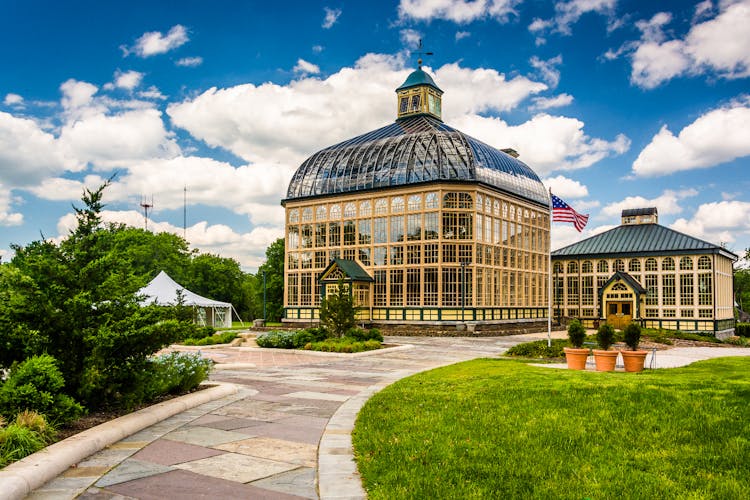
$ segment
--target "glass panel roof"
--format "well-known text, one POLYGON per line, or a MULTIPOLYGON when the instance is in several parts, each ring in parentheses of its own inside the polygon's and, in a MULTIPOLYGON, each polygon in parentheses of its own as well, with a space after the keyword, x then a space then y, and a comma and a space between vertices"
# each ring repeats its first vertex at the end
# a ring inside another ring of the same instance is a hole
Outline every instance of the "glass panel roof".
POLYGON ((541 204, 548 205, 548 195, 538 176, 523 162, 459 131, 430 116, 413 116, 319 151, 306 160, 294 174, 288 188, 287 199, 343 193, 362 190, 408 185, 422 182, 459 180, 481 182, 541 204))

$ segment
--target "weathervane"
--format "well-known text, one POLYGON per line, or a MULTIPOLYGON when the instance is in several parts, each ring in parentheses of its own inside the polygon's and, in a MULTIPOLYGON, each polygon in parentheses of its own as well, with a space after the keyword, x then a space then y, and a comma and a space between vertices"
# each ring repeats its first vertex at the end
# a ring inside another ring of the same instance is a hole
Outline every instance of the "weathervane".
POLYGON ((429 51, 423 51, 422 39, 419 39, 418 48, 418 50, 414 53, 418 55, 418 68, 421 69, 422 62, 423 62, 422 58, 423 54, 425 56, 429 56, 434 55, 434 53, 429 51))

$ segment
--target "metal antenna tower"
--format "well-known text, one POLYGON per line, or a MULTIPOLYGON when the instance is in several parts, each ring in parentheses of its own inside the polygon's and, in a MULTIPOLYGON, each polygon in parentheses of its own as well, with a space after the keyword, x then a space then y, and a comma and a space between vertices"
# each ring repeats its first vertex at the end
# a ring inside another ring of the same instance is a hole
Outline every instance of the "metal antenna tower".
POLYGON ((151 200, 150 204, 146 197, 142 197, 140 205, 143 209, 144 213, 144 219, 145 229, 148 230, 148 213, 150 209, 154 206, 153 200, 153 196, 152 194, 151 200))

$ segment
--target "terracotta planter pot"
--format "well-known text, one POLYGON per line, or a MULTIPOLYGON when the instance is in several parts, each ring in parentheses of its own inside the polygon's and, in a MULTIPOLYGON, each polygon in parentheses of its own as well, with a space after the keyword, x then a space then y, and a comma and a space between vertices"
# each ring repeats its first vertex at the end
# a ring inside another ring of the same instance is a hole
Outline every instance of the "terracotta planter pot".
POLYGON ((609 350, 593 350, 596 368, 596 371, 614 371, 619 351, 609 350))
POLYGON ((577 370, 585 370, 586 361, 589 355, 589 349, 581 348, 569 348, 565 347, 564 350, 566 358, 568 369, 577 370))
POLYGON ((644 370, 645 359, 648 352, 647 351, 639 350, 634 351, 630 350, 625 350, 621 351, 624 367, 626 372, 640 372, 644 370))

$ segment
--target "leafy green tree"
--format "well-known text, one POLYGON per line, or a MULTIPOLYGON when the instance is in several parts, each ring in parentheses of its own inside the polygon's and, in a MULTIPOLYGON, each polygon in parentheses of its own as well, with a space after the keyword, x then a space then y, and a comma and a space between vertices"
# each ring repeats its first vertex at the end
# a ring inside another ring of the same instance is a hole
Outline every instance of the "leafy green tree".
POLYGON ((238 262, 232 259, 210 254, 200 254, 193 258, 190 266, 189 275, 183 283, 190 290, 213 299, 232 303, 241 317, 248 318, 251 312, 252 298, 250 288, 246 285, 247 275, 243 273, 238 262))
POLYGON ((270 245, 266 251, 266 260, 259 268, 253 284, 254 294, 254 315, 258 318, 263 318, 263 274, 265 271, 266 291, 266 319, 269 321, 280 321, 283 314, 284 261, 284 238, 279 238, 270 245))
POLYGON ((354 305, 354 301, 348 286, 344 284, 343 280, 339 280, 336 292, 330 294, 326 294, 321 303, 320 312, 320 319, 322 324, 336 337, 343 337, 348 331, 356 326, 356 309, 354 305))
MULTIPOLYGON (((734 298, 739 305, 740 309, 746 312, 750 309, 750 268, 738 268, 734 270, 734 298)), ((750 250, 747 250, 745 257, 745 261, 750 257, 750 250)))

